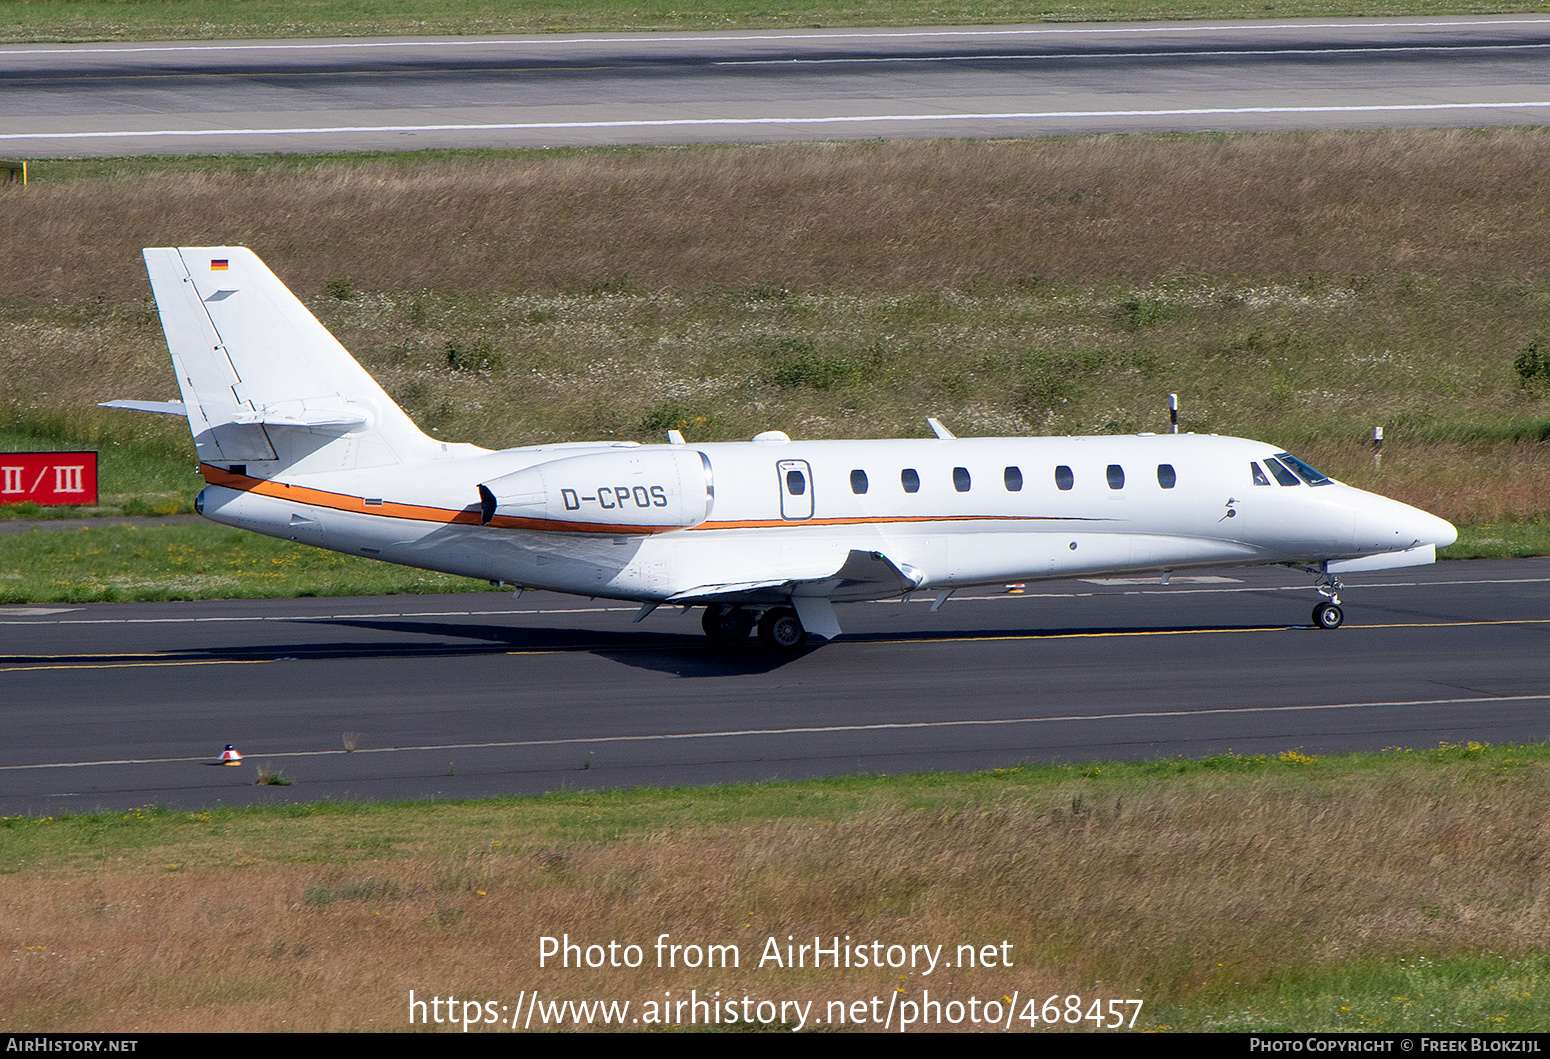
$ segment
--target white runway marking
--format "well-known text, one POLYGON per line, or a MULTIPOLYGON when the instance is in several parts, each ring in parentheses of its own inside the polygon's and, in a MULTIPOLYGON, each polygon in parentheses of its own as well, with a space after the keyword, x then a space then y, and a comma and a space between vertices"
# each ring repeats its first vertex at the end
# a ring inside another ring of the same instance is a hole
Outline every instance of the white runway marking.
MULTIPOLYGON (((1466 705, 1509 702, 1550 701, 1549 694, 1404 700, 1265 707, 1238 707, 1083 714, 1019 718, 908 722, 589 737, 405 746, 395 747, 302 751, 248 752, 244 760, 338 756, 349 754, 381 754, 483 749, 527 748, 610 743, 663 742, 731 738, 938 729, 960 727, 986 727, 1114 720, 1120 721, 1236 714, 1358 710, 1379 708, 1466 705)), ((9 765, 0 766, 0 772, 119 765, 214 762, 208 754, 196 757, 125 759, 9 765)))
POLYGON ((207 138, 227 136, 322 135, 436 132, 557 131, 563 130, 836 125, 871 123, 936 123, 952 121, 979 121, 1275 115, 1428 113, 1446 111, 1488 111, 1550 109, 1550 101, 1529 101, 1284 107, 1192 108, 1144 110, 1006 112, 898 115, 851 115, 820 117, 781 116, 740 118, 697 118, 625 120, 267 128, 138 130, 0 134, 0 141, 35 140, 102 140, 164 137, 207 138))
MULTIPOLYGON (((6 620, 9 616, 41 613, 41 609, 0 610, 0 626, 19 625, 190 624, 244 622, 318 622, 365 619, 482 617, 499 616, 512 617, 591 613, 636 613, 638 604, 622 606, 522 609, 267 615, 244 615, 156 618, 97 618, 6 620)), ((1314 581, 1291 585, 1242 585, 1235 587, 1179 588, 1159 586, 1155 577, 1135 580, 1153 587, 1116 593, 1120 595, 1153 594, 1193 594, 1292 591, 1313 591, 1314 581)), ((1345 591, 1365 591, 1375 589, 1550 583, 1549 578, 1475 579, 1348 584, 1345 591)), ((1022 600, 1048 598, 1085 598, 1099 594, 1091 592, 1026 592, 1015 594, 1000 592, 983 596, 954 595, 954 601, 1022 600)), ((1119 584, 1130 579, 1078 579, 1089 583, 1119 584)), ((900 599, 861 601, 875 605, 898 606, 900 599)), ((902 602, 930 604, 930 595, 918 595, 902 602)), ((1187 578, 1176 576, 1172 579, 1175 584, 1186 582, 1187 578)), ((676 615, 678 605, 664 605, 664 610, 670 606, 676 615)))
POLYGON ((1444 52, 1501 51, 1550 48, 1550 43, 1520 44, 1379 46, 1282 49, 1238 49, 1185 51, 1048 53, 1005 55, 900 56, 723 60, 711 64, 718 66, 768 66, 903 63, 926 63, 1055 60, 1290 56, 1325 55, 1357 55, 1417 52, 1432 53, 1444 52))
POLYGON ((503 46, 542 46, 592 44, 619 44, 732 43, 782 41, 892 39, 1096 35, 1192 34, 1279 30, 1334 30, 1468 28, 1487 26, 1546 25, 1550 20, 1539 18, 1518 18, 1413 22, 1377 22, 1286 23, 1170 24, 1129 26, 1032 27, 973 29, 921 29, 892 32, 872 30, 753 34, 629 35, 579 37, 411 40, 390 41, 270 42, 235 44, 156 44, 148 46, 16 48, 0 51, 0 56, 174 53, 268 51, 310 51, 395 48, 461 48, 503 46))

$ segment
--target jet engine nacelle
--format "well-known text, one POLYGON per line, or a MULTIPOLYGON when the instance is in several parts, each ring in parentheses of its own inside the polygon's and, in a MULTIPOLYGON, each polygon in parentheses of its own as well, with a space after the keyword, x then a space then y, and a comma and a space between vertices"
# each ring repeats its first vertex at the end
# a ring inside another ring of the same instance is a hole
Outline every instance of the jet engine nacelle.
POLYGON ((479 484, 482 523, 515 525, 525 528, 601 533, 632 532, 659 532, 696 526, 708 519, 714 498, 711 465, 704 453, 686 447, 674 446, 602 452, 556 459, 479 484))

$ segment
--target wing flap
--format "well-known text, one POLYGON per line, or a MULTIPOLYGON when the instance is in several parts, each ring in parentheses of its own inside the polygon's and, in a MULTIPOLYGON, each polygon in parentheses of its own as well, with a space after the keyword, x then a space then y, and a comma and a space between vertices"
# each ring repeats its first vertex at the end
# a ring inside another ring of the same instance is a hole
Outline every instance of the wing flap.
POLYGON ((839 567, 826 576, 803 578, 750 578, 744 581, 695 586, 670 597, 670 603, 708 602, 774 602, 797 598, 849 601, 900 595, 915 590, 924 580, 924 574, 907 563, 896 563, 881 552, 852 549, 839 567))

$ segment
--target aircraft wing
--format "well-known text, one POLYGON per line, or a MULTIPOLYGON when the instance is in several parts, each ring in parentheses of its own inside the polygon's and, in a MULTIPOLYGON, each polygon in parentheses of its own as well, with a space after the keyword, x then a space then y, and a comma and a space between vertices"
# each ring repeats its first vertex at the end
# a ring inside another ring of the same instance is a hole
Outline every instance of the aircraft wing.
POLYGON ((881 552, 852 549, 839 567, 831 573, 821 577, 750 579, 736 582, 700 585, 674 595, 669 601, 673 603, 724 602, 780 602, 790 598, 820 598, 832 601, 860 600, 905 593, 917 588, 925 576, 908 564, 894 562, 881 552))

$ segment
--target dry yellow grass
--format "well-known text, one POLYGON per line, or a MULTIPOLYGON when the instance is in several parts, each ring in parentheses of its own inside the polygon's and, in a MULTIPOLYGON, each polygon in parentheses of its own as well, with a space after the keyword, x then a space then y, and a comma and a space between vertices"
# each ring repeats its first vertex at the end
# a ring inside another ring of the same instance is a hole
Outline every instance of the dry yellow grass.
POLYGON ((1550 941, 1550 898, 1543 856, 1550 843, 1550 784, 1536 754, 1485 750, 1433 768, 1409 762, 1333 770, 1294 752, 1278 763, 1168 778, 1165 769, 1019 783, 1017 772, 986 785, 965 805, 908 809, 909 784, 875 793, 882 805, 833 813, 822 790, 786 804, 792 815, 760 822, 669 824, 690 806, 714 807, 716 796, 653 794, 634 812, 650 820, 611 840, 580 835, 616 829, 630 798, 574 796, 562 805, 442 806, 361 817, 340 813, 175 826, 150 848, 94 858, 90 838, 53 866, 7 866, 3 912, 17 952, 0 982, 8 1030, 404 1029, 409 994, 514 1002, 520 990, 540 989, 546 998, 632 1000, 632 1013, 665 990, 826 1002, 889 995, 946 998, 1079 995, 1146 999, 1155 1018, 1305 972, 1410 957, 1540 953, 1550 941), (1012 968, 939 971, 758 969, 767 937, 943 944, 1012 942, 1012 968), (576 943, 640 943, 646 969, 538 969, 539 937, 566 934, 576 943), (650 946, 663 931, 675 942, 738 944, 740 970, 655 970, 650 946))
POLYGON ((1216 276, 1371 276, 1394 270, 1482 279, 1534 280, 1550 260, 1544 200, 1550 193, 1550 135, 1541 129, 1174 137, 1117 136, 986 142, 932 142, 519 154, 512 157, 179 163, 159 175, 142 163, 125 163, 126 179, 47 183, 48 163, 38 162, 39 183, 0 193, 0 260, 8 261, 6 303, 142 298, 147 290, 138 256, 140 246, 239 243, 256 247, 304 293, 320 293, 329 280, 347 276, 367 290, 549 291, 623 280, 650 291, 775 284, 802 290, 919 291, 986 281, 1148 282, 1176 272, 1216 276))

